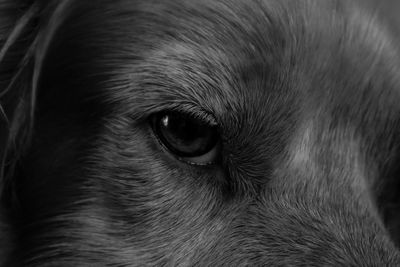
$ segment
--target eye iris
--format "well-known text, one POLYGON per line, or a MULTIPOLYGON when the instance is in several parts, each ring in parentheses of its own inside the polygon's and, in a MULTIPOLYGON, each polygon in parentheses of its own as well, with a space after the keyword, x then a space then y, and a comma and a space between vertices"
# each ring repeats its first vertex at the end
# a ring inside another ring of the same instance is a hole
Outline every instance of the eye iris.
POLYGON ((218 140, 217 130, 215 126, 208 125, 200 120, 188 115, 179 113, 169 112, 171 113, 165 113, 160 116, 157 116, 155 120, 155 131, 165 146, 172 152, 181 157, 194 157, 203 155, 210 151, 216 144, 218 140))

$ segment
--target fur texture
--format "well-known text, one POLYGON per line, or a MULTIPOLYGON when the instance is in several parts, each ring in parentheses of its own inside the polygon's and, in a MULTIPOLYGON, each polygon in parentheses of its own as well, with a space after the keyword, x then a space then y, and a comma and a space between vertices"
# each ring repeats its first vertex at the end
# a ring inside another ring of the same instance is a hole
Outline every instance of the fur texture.
POLYGON ((100 0, 92 1, 62 0, 56 1, 0 0, 0 69, 1 111, 0 148, 2 160, 0 234, 0 256, 5 266, 360 266, 400 266, 400 255, 395 245, 400 240, 398 235, 400 135, 400 58, 391 36, 375 18, 348 0, 200 0, 100 0), (221 163, 207 166, 192 166, 179 161, 158 145, 147 119, 154 113, 168 109, 201 110, 212 115, 218 124, 222 140, 221 163))

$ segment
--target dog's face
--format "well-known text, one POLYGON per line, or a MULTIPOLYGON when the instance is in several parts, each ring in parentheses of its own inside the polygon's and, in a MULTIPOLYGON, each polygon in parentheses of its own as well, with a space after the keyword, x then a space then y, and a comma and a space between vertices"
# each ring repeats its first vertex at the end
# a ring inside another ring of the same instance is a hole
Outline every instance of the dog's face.
POLYGON ((37 85, 34 127, 29 148, 22 153, 9 186, 15 196, 14 215, 16 238, 12 262, 35 266, 61 265, 160 266, 326 266, 395 266, 400 264, 400 257, 392 240, 397 240, 397 194, 399 189, 400 97, 399 57, 389 36, 377 22, 346 1, 246 1, 242 0, 164 1, 99 0, 95 1, 63 1, 41 13, 51 33, 44 31, 42 51, 36 55, 40 72, 37 85))

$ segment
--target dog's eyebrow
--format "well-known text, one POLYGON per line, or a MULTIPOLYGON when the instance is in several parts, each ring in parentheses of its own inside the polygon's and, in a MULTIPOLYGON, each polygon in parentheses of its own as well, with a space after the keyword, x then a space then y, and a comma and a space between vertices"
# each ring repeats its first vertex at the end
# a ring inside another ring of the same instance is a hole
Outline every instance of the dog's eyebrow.
POLYGON ((227 106, 234 106, 237 99, 238 92, 234 92, 234 87, 230 84, 232 77, 231 71, 227 62, 229 59, 223 53, 211 48, 205 49, 203 46, 202 49, 179 43, 169 44, 150 52, 145 56, 145 60, 138 65, 133 72, 135 73, 134 77, 130 76, 131 80, 130 89, 132 92, 123 95, 128 96, 132 110, 137 110, 134 115, 138 119, 159 111, 171 109, 191 113, 200 118, 213 125, 218 123, 218 114, 223 114, 227 106))

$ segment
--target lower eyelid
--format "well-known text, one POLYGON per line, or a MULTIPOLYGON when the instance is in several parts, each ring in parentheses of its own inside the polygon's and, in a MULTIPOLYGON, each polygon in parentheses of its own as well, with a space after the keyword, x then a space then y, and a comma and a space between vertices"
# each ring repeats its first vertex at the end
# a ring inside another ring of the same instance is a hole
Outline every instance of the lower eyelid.
POLYGON ((171 153, 169 151, 161 142, 153 131, 151 127, 149 127, 146 132, 146 135, 150 138, 149 142, 153 148, 151 149, 155 149, 156 153, 162 153, 161 159, 165 161, 173 163, 177 167, 181 169, 187 169, 187 171, 191 171, 191 168, 208 168, 206 169, 212 168, 209 170, 216 170, 217 166, 214 162, 203 163, 199 163, 188 161, 188 159, 176 157, 171 153))
POLYGON ((215 147, 205 154, 201 156, 197 157, 194 157, 190 158, 190 161, 188 161, 188 158, 181 158, 181 159, 189 164, 194 165, 203 166, 215 164, 217 162, 214 160, 207 161, 204 159, 209 158, 217 158, 218 155, 219 145, 218 143, 215 147))

